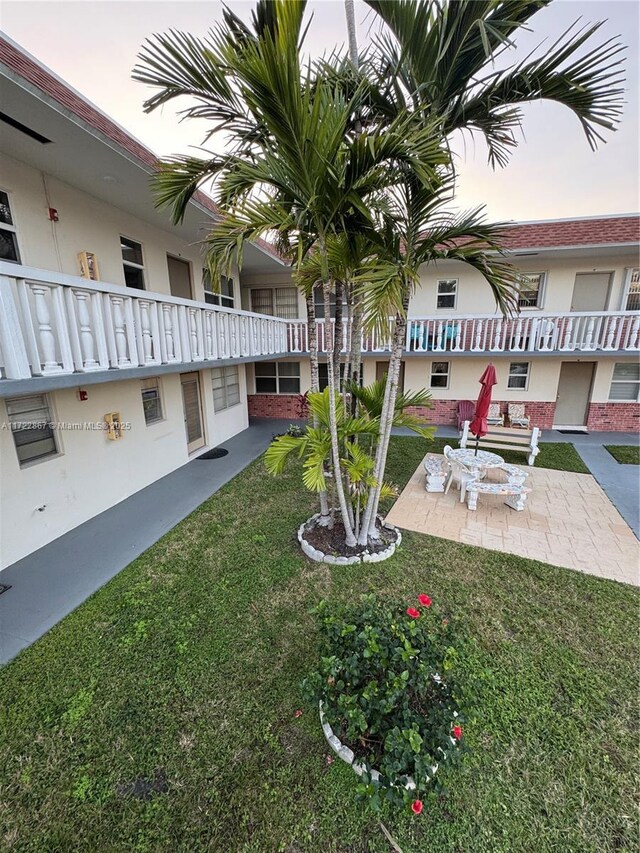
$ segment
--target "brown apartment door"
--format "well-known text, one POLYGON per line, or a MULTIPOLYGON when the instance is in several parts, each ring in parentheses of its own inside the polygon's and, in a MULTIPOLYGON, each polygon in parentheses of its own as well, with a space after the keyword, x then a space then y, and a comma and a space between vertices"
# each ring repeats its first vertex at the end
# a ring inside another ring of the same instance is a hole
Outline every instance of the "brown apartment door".
POLYGON ((581 312, 599 312, 607 310, 611 280, 611 272, 598 272, 594 273, 577 273, 575 280, 570 311, 581 312))
POLYGON ((184 419, 188 452, 191 453, 203 446, 205 442, 204 437, 200 391, 199 376, 197 372, 181 374, 181 381, 184 415, 184 419))
POLYGON ((167 258, 170 288, 171 295, 186 299, 193 299, 191 283, 190 264, 183 260, 168 255, 167 258))
POLYGON ((595 362, 562 362, 561 367, 554 419, 554 423, 559 426, 585 426, 587 419, 587 414, 595 366, 595 362))

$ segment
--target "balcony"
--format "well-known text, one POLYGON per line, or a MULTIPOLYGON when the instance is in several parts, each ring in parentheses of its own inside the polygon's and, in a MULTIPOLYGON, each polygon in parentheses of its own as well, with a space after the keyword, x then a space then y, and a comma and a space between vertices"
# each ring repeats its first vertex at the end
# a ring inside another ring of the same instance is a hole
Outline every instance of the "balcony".
MULTIPOLYGON (((640 351, 640 312, 611 312, 589 313, 576 312, 559 314, 537 314, 506 319, 499 315, 486 315, 409 318, 404 352, 409 355, 466 355, 503 353, 510 354, 632 353, 640 351)), ((308 353, 308 329, 304 319, 287 322, 287 340, 289 353, 308 353)), ((366 332, 362 338, 362 353, 367 354, 389 354, 391 347, 391 322, 387 333, 366 332)), ((327 353, 325 321, 318 321, 318 346, 320 352, 327 353)), ((343 352, 350 348, 350 332, 348 320, 343 322, 343 352)))
POLYGON ((281 319, 128 288, 0 261, 0 381, 56 377, 72 374, 101 374, 100 380, 117 378, 118 372, 139 368, 153 368, 162 371, 214 366, 233 360, 254 360, 268 356, 281 357, 287 354, 287 322, 281 319))

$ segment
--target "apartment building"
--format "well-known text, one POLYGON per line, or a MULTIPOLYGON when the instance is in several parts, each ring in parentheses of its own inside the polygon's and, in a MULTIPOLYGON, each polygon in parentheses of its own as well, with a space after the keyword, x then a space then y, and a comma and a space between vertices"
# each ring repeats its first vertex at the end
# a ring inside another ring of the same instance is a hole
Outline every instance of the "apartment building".
MULTIPOLYGON (((199 243, 218 213, 206 194, 196 195, 181 226, 172 226, 166 212, 155 209, 148 185, 155 159, 152 153, 12 41, 0 37, 0 542, 0 569, 16 561, 245 429, 251 416, 298 418, 310 380, 305 306, 286 265, 269 244, 258 242, 245 249, 243 269, 223 281, 221 294, 214 294, 204 270, 199 243)), ((479 377, 489 360, 496 365, 499 381, 494 400, 524 402, 533 424, 543 428, 559 425, 596 429, 638 430, 639 412, 640 298, 637 215, 514 225, 509 232, 509 249, 532 285, 522 296, 520 315, 508 321, 496 314, 488 287, 474 272, 449 262, 427 268, 411 302, 402 380, 405 389, 430 388, 435 406, 424 415, 432 423, 453 424, 459 399, 476 399, 479 377)), ((363 382, 385 373, 390 341, 367 333, 363 340, 363 382)), ((323 350, 325 318, 319 303, 319 338, 323 350)))

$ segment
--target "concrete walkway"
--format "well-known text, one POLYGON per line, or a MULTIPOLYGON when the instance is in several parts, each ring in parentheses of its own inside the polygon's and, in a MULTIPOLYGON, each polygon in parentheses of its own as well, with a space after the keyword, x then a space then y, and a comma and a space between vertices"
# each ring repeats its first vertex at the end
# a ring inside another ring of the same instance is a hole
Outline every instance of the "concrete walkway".
POLYGON ((222 444, 229 452, 227 456, 213 460, 193 460, 173 472, 10 566, 0 573, 0 583, 11 585, 11 589, 0 595, 0 664, 7 662, 22 649, 30 645, 96 591, 265 451, 275 433, 285 431, 290 422, 271 419, 254 419, 250 427, 222 444))

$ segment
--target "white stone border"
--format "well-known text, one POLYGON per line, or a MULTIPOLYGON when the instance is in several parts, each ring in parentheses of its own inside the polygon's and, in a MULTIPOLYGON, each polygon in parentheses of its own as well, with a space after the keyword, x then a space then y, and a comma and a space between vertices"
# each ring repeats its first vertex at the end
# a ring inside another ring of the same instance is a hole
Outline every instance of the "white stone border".
MULTIPOLYGON (((323 702, 319 701, 319 708, 320 719, 325 737, 329 745, 338 756, 340 758, 351 767, 359 777, 368 769, 363 764, 355 760, 355 756, 353 751, 348 746, 344 745, 334 733, 331 727, 326 721, 323 709, 323 702)), ((398 780, 395 784, 405 788, 410 791, 416 788, 415 782, 411 776, 405 776, 398 780)), ((379 781, 381 774, 376 769, 372 768, 370 774, 373 781, 379 781)))
POLYGON ((381 562, 391 557, 402 540, 400 529, 384 521, 382 526, 396 533, 396 541, 392 543, 383 551, 372 553, 366 551, 361 554, 349 556, 335 556, 322 552, 311 545, 305 538, 305 528, 320 518, 321 514, 317 513, 301 525, 298 530, 297 537, 301 547, 306 556, 313 561, 336 565, 349 565, 359 563, 372 563, 381 562))

